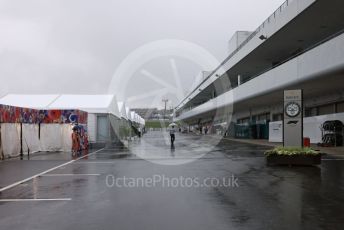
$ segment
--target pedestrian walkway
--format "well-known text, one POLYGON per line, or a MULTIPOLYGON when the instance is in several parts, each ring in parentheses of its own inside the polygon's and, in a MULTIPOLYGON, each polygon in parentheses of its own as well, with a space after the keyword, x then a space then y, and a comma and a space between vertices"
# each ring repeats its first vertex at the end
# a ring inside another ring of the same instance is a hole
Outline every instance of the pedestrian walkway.
MULTIPOLYGON (((320 152, 331 156, 335 156, 344 157, 344 147, 321 147, 315 144, 311 144, 311 148, 320 152)), ((258 145, 269 146, 274 147, 283 146, 283 143, 269 142, 268 140, 262 139, 242 139, 228 138, 224 138, 233 141, 258 145)))
POLYGON ((185 229, 280 229, 287 225, 289 229, 318 229, 319 225, 326 229, 336 229, 344 224, 342 219, 344 196, 344 161, 324 161, 320 167, 267 167, 263 153, 272 147, 241 142, 226 139, 214 141, 214 138, 176 133, 175 149, 171 149, 162 132, 150 132, 140 140, 130 142, 128 149, 101 149, 92 151, 77 159, 68 158, 68 153, 58 153, 47 156, 37 155, 26 161, 14 160, 3 162, 0 166, 0 210, 1 214, 0 223, 1 229, 122 229, 162 229, 166 230, 185 229))

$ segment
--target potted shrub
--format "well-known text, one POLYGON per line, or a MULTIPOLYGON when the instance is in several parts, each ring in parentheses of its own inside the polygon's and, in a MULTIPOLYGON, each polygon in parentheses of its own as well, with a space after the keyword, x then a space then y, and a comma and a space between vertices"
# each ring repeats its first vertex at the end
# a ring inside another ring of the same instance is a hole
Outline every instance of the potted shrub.
POLYGON ((277 147, 273 149, 266 152, 265 153, 268 165, 289 165, 287 166, 298 165, 303 166, 320 165, 321 163, 321 153, 318 152, 310 148, 302 148, 282 147, 277 147))

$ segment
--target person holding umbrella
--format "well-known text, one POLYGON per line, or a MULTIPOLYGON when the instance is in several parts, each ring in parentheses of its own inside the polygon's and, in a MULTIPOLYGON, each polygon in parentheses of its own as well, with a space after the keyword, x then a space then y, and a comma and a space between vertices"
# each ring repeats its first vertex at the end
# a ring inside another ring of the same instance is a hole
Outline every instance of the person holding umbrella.
POLYGON ((175 138, 175 134, 176 130, 175 128, 177 124, 173 123, 169 125, 169 129, 171 140, 171 146, 174 146, 175 138))

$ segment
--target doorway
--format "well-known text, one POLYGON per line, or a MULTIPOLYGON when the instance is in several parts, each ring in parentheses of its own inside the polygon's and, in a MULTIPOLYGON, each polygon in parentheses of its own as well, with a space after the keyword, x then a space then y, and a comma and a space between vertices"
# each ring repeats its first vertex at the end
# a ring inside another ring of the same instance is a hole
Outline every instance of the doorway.
POLYGON ((98 116, 97 119, 97 141, 102 142, 108 141, 109 137, 109 130, 108 117, 106 116, 98 116))

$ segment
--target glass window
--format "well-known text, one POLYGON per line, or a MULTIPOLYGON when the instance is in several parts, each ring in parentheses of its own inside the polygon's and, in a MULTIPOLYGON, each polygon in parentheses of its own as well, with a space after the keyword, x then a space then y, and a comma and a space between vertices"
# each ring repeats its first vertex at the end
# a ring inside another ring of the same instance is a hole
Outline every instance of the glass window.
POLYGON ((335 112, 340 113, 344 113, 344 102, 339 102, 341 103, 337 103, 337 111, 335 112))
POLYGON ((319 106, 318 109, 318 115, 324 115, 331 114, 335 113, 335 109, 334 104, 328 104, 330 105, 319 106))
POLYGON ((273 117, 273 121, 279 121, 283 120, 283 113, 278 113, 280 114, 274 114, 273 117))
POLYGON ((305 111, 305 117, 310 117, 317 116, 318 114, 318 109, 317 107, 313 107, 311 108, 306 108, 305 111))

